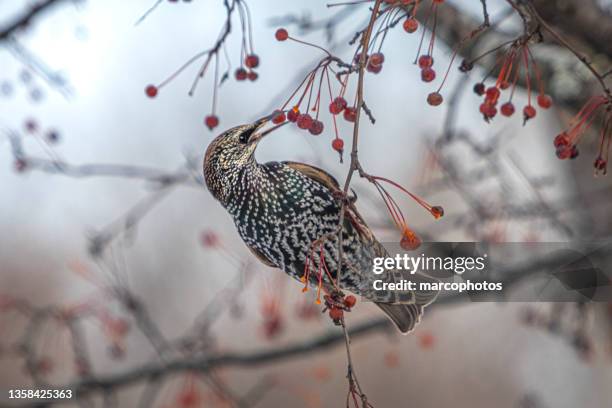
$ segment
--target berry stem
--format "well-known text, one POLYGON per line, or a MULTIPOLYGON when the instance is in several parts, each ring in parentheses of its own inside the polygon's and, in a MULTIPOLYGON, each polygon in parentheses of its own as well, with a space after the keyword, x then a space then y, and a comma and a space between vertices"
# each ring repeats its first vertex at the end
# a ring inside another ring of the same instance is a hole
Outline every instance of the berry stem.
POLYGON ((526 49, 523 47, 522 49, 525 68, 525 73, 527 86, 528 100, 528 104, 530 107, 531 103, 531 80, 529 72, 529 62, 526 49))
MULTIPOLYGON (((331 81, 329 77, 329 71, 326 70, 326 74, 330 100, 331 103, 333 100, 333 95, 332 90, 331 81)), ((336 116, 337 115, 332 115, 331 114, 334 127, 334 131, 336 139, 337 138, 339 138, 337 125, 336 116)))
MULTIPOLYGON (((419 44, 417 51, 417 54, 413 63, 417 65, 418 59, 418 58, 421 54, 421 52, 424 40, 425 34, 425 28, 423 28, 423 31, 420 39, 419 44)), ((432 5, 428 13, 425 21, 424 26, 425 27, 429 21, 431 16, 431 12, 434 6, 433 2, 432 5)))
POLYGON ((156 86, 159 90, 160 89, 176 78, 176 77, 197 60, 206 55, 211 51, 207 50, 197 54, 192 57, 175 71, 171 74, 165 79, 156 86))

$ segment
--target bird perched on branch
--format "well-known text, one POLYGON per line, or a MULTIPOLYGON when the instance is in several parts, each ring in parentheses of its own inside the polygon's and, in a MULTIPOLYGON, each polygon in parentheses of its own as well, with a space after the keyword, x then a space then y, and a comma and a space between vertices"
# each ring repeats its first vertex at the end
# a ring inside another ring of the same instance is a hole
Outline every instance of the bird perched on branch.
MULTIPOLYGON (((373 301, 391 318, 401 332, 407 333, 418 323, 425 307, 435 299, 437 291, 411 291, 401 304, 388 302, 373 290, 373 281, 380 278, 372 273, 373 257, 388 257, 387 251, 377 240, 356 209, 354 201, 346 199, 336 180, 324 170, 305 164, 291 161, 258 163, 253 155, 265 132, 259 132, 269 119, 265 117, 253 123, 232 128, 215 138, 207 148, 203 168, 206 185, 213 195, 231 215, 241 237, 253 254, 265 264, 282 270, 292 277, 308 285, 330 293, 346 290, 373 301), (340 226, 342 230, 342 270, 338 274, 339 247, 338 243, 340 226), (344 205, 343 221, 338 221, 344 205)), ((413 274, 410 280, 438 282, 427 275, 413 274)))

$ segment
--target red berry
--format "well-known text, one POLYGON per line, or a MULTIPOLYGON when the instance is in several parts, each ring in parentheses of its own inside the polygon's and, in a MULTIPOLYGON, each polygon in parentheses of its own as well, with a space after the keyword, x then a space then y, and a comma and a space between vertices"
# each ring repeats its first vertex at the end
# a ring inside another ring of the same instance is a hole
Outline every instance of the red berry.
POLYGON ((47 132, 46 137, 49 142, 54 143, 58 141, 60 137, 58 132, 55 130, 51 130, 47 132))
POLYGON ((207 248, 213 248, 219 246, 221 242, 219 236, 213 231, 208 230, 201 233, 200 239, 202 246, 206 247, 207 248))
POLYGON ((35 133, 38 129, 38 124, 35 119, 27 119, 24 125, 26 130, 30 133, 35 133))
POLYGON ((28 165, 27 161, 25 159, 19 158, 17 159, 16 159, 14 163, 14 167, 15 171, 21 173, 25 171, 27 169, 28 165))
POLYGON ((247 73, 246 69, 242 68, 237 68, 235 72, 235 76, 236 80, 241 81, 246 80, 247 78, 248 73, 247 73))
POLYGON ((437 92, 433 92, 428 95, 427 100, 428 103, 433 106, 437 106, 439 105, 443 102, 443 98, 441 94, 437 92))
POLYGON ((341 320, 343 316, 343 310, 335 307, 331 307, 329 311, 329 315, 332 320, 337 321, 341 320))
POLYGON ((468 72, 472 70, 474 65, 472 61, 469 61, 464 59, 461 63, 459 69, 462 72, 468 72))
POLYGON ((424 82, 430 82, 434 80, 436 75, 435 71, 431 68, 426 68, 421 70, 421 77, 424 82))
POLYGON ((496 116, 497 112, 495 105, 488 102, 485 102, 480 105, 480 111, 484 116, 485 120, 487 121, 495 116, 496 116))
POLYGON ((537 96, 537 102, 539 106, 545 109, 551 108, 552 104, 552 99, 549 95, 541 94, 537 96))
POLYGON ((152 85, 148 85, 145 89, 145 91, 146 95, 150 98, 152 98, 156 97, 158 93, 158 89, 156 86, 152 85))
POLYGON ((421 55, 418 60, 418 64, 421 69, 430 68, 433 64, 434 61, 432 56, 428 55, 421 55))
POLYGON ((409 33, 414 33, 418 28, 418 22, 413 18, 409 18, 404 21, 403 26, 404 30, 409 33))
POLYGON ((206 116, 205 121, 205 125, 211 130, 218 126, 219 122, 219 120, 217 116, 213 114, 214 115, 210 115, 206 116))
POLYGON ((381 71, 382 67, 382 65, 375 65, 369 62, 368 63, 366 66, 366 69, 367 71, 372 73, 377 74, 381 71))
POLYGON ((438 219, 444 216, 444 211, 443 207, 439 206, 433 206, 431 209, 431 214, 435 217, 433 218, 438 219))
POLYGON ((329 108, 330 113, 336 115, 340 113, 346 108, 347 104, 346 100, 342 97, 338 96, 330 103, 329 108))
MULTIPOLYGON (((361 53, 357 53, 354 58, 353 62, 355 63, 359 63, 361 59, 361 53)), ((368 56, 366 53, 366 63, 368 59, 368 56)))
POLYGON ((507 81, 502 81, 499 86, 501 90, 504 90, 510 87, 510 83, 507 81))
POLYGON ((322 122, 318 120, 313 120, 309 128, 308 129, 311 134, 316 136, 322 133, 324 126, 322 122))
POLYGON ((473 88, 474 93, 475 93, 480 96, 482 96, 485 92, 485 87, 484 83, 476 83, 473 88))
POLYGON ((572 154, 572 150, 573 150, 571 146, 567 145, 568 146, 559 146, 556 150, 556 154, 558 158, 562 160, 570 158, 572 154))
POLYGON ((259 57, 255 54, 249 54, 251 55, 247 55, 245 59, 245 65, 249 68, 255 68, 259 66, 259 57))
POLYGON ((346 307, 350 308, 354 307, 357 301, 357 299, 352 295, 347 295, 344 299, 344 301, 343 302, 346 307))
POLYGON ((344 151, 343 150, 344 143, 342 139, 338 138, 337 138, 332 141, 332 148, 337 151, 340 152, 344 151))
POLYGON ((595 173, 598 174, 604 174, 604 176, 607 172, 607 162, 600 156, 598 156, 594 162, 593 167, 594 165, 595 173))
POLYGON ((536 116, 536 112, 535 108, 531 105, 526 105, 523 110, 524 116, 524 120, 526 121, 536 116))
POLYGON ((553 140, 554 147, 558 148, 562 146, 566 146, 569 145, 569 137, 566 132, 563 132, 555 137, 554 142, 553 140))
POLYGON ((247 77, 250 81, 254 81, 257 80, 258 76, 258 74, 254 71, 249 71, 247 75, 247 77))
POLYGON ((289 35, 287 30, 283 28, 278 28, 275 34, 275 38, 279 41, 284 41, 288 39, 289 35))
POLYGON ((409 251, 417 249, 421 245, 421 241, 419 237, 415 235, 412 231, 408 230, 406 230, 403 235, 400 242, 400 246, 405 250, 409 251))
POLYGON ((312 126, 313 121, 312 117, 307 113, 303 113, 305 114, 300 114, 297 119, 297 126, 301 129, 308 129, 312 126))
POLYGON ((493 86, 489 87, 486 91, 486 99, 487 99, 493 102, 497 102, 501 92, 500 91, 497 87, 493 86))
POLYGON ((345 108, 343 116, 346 121, 351 122, 355 122, 356 118, 356 109, 353 107, 348 107, 346 108, 345 108))
POLYGON ((295 107, 288 111, 287 115, 287 119, 291 122, 296 122, 300 114, 299 108, 295 107))
POLYGON ((574 159, 579 156, 579 151, 576 145, 573 145, 571 149, 570 155, 570 159, 574 159))
POLYGON ((515 108, 512 102, 507 102, 502 105, 500 110, 502 114, 503 115, 509 117, 513 115, 515 111, 515 108))
POLYGON ((286 118, 286 117, 285 113, 281 110, 275 110, 272 115, 272 122, 275 124, 279 124, 285 122, 286 118))
POLYGON ((369 63, 376 66, 382 65, 382 64, 384 61, 384 54, 379 52, 375 53, 373 53, 368 59, 368 63, 369 63))

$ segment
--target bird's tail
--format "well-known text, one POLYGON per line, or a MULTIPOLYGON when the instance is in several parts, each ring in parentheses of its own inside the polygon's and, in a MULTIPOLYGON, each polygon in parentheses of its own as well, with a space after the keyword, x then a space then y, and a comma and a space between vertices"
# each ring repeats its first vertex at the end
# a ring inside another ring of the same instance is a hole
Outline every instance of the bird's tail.
POLYGON ((423 306, 415 304, 400 304, 376 303, 377 306, 381 308, 384 313, 390 318, 401 332, 405 334, 413 330, 415 326, 419 323, 423 312, 423 306))
MULTIPOLYGON (((400 331, 405 334, 413 330, 415 326, 419 323, 425 307, 433 302, 436 298, 438 294, 438 290, 423 290, 419 289, 414 291, 414 303, 408 304, 401 304, 381 303, 377 302, 376 304, 395 324, 400 331)), ((439 283, 437 279, 421 274, 416 274, 411 277, 411 281, 416 283, 416 287, 421 287, 420 283, 439 283)))

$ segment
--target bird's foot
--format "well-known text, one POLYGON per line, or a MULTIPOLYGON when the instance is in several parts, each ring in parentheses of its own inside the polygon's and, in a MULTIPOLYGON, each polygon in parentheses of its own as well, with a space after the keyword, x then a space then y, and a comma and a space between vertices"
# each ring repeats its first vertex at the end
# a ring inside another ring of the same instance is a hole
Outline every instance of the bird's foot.
POLYGON ((340 202, 341 203, 346 205, 350 205, 354 204, 357 200, 357 195, 353 189, 351 189, 352 195, 349 196, 348 194, 341 190, 337 190, 333 191, 332 195, 335 200, 340 202))

